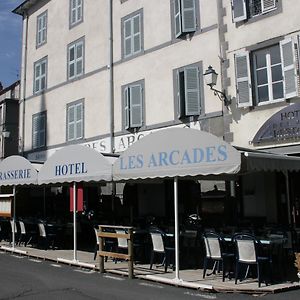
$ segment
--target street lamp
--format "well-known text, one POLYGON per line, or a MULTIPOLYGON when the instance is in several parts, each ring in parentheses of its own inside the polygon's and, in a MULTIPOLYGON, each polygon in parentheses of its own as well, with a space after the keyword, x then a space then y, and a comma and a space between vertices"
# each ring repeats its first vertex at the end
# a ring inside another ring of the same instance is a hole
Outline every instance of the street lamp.
POLYGON ((231 99, 227 98, 225 91, 220 91, 214 88, 213 88, 216 84, 218 75, 211 65, 208 68, 203 75, 204 75, 205 80, 206 84, 210 87, 210 89, 214 91, 214 95, 218 96, 218 98, 222 101, 224 101, 225 106, 229 106, 227 105, 231 104, 231 99))

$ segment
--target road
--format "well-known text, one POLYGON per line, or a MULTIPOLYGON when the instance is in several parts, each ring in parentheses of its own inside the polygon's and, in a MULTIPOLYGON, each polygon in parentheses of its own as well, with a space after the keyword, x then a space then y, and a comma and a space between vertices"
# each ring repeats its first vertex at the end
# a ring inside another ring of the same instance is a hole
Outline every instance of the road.
MULTIPOLYGON (((241 299, 245 300, 258 298, 251 295, 212 293, 181 288, 175 287, 137 279, 133 280, 110 274, 101 274, 95 271, 82 269, 52 262, 33 259, 8 253, 0 252, 0 300, 9 299, 26 299, 30 300, 41 299, 46 300, 50 299, 77 300, 87 299, 124 300, 143 299, 148 300, 156 300, 161 299, 168 300, 203 299, 236 300, 241 299)), ((268 300, 273 299, 297 300, 300 299, 300 290, 271 295, 266 295, 261 298, 268 300)))

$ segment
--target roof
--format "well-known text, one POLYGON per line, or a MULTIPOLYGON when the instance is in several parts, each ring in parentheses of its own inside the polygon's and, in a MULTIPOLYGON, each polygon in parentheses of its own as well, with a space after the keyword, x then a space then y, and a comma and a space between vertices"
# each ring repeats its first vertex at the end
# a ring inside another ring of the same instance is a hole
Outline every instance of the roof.
POLYGON ((26 0, 23 2, 16 8, 12 11, 13 13, 18 14, 22 16, 23 16, 25 12, 26 12, 32 7, 40 1, 38 0, 26 0))

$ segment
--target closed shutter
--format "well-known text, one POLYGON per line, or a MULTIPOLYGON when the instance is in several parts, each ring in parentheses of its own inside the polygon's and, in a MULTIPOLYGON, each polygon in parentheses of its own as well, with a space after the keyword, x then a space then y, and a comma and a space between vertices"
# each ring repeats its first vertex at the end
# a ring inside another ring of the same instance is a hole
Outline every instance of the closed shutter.
POLYGON ((37 131, 38 125, 38 119, 37 121, 38 117, 36 115, 35 117, 33 117, 32 131, 33 135, 32 133, 32 139, 33 141, 32 142, 33 148, 37 148, 38 146, 38 129, 37 131))
POLYGON ((69 78, 73 78, 75 75, 75 45, 72 45, 69 49, 69 65, 68 72, 69 78))
POLYGON ((129 94, 130 102, 130 127, 134 128, 135 127, 141 127, 142 125, 142 89, 141 85, 134 85, 130 87, 130 96, 129 94))
POLYGON ((175 31, 175 36, 178 37, 182 34, 181 17, 181 1, 179 0, 174 0, 174 13, 175 31))
POLYGON ((44 114, 42 115, 38 118, 39 122, 38 120, 39 131, 38 135, 39 137, 38 142, 38 146, 40 147, 45 146, 45 136, 46 132, 45 128, 46 124, 46 120, 45 120, 46 118, 44 114))
POLYGON ((34 92, 36 92, 40 91, 40 81, 41 71, 41 67, 40 63, 37 63, 35 66, 35 77, 34 92))
POLYGON ((247 19, 247 13, 246 4, 246 0, 232 0, 232 8, 233 22, 239 22, 247 19))
POLYGON ((76 71, 75 75, 77 76, 83 74, 83 43, 81 42, 76 45, 76 71))
POLYGON ((276 8, 276 0, 262 0, 262 12, 265 12, 273 9, 276 8))
POLYGON ((76 105, 76 136, 74 136, 78 139, 83 137, 83 104, 81 103, 76 105))
POLYGON ((182 16, 182 31, 186 33, 188 32, 192 32, 196 31, 196 15, 195 0, 181 0, 182 16))
POLYGON ((296 62, 295 53, 294 42, 292 38, 287 38, 280 42, 281 55, 283 72, 284 84, 284 88, 285 98, 289 98, 294 97, 298 95, 297 73, 296 66, 296 62))
POLYGON ((200 101, 199 80, 199 71, 198 67, 187 67, 184 69, 185 89, 185 115, 188 116, 199 115, 200 113, 200 101))
POLYGON ((68 140, 74 140, 75 136, 75 106, 73 105, 68 107, 68 140))
POLYGON ((124 34, 124 56, 127 57, 125 56, 131 55, 132 51, 132 19, 131 19, 124 21, 124 28, 123 26, 124 34))
POLYGON ((42 32, 41 41, 40 41, 41 43, 46 41, 46 30, 47 26, 46 28, 47 24, 47 15, 45 14, 42 18, 42 32))
POLYGON ((141 23, 140 16, 141 15, 138 15, 134 17, 132 23, 133 29, 133 52, 136 53, 140 51, 141 49, 141 26, 140 21, 141 23))
POLYGON ((252 96, 250 76, 250 69, 249 54, 246 50, 245 52, 241 53, 235 55, 235 61, 236 79, 237 97, 238 105, 239 107, 243 107, 252 106, 252 96))
POLYGON ((123 102, 124 107, 123 111, 124 117, 124 128, 127 129, 128 129, 130 125, 129 124, 129 120, 130 122, 129 117, 130 117, 129 112, 129 89, 127 86, 124 91, 124 104, 123 102))

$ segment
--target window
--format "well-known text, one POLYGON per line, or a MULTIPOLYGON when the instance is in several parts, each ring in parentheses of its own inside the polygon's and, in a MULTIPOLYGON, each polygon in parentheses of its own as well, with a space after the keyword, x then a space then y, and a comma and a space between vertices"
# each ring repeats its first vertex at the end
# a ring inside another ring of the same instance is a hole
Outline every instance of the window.
POLYGON ((298 95, 295 48, 297 45, 292 38, 287 38, 279 43, 265 48, 250 52, 246 51, 239 53, 235 55, 236 81, 238 105, 241 107, 271 103, 294 97, 298 95))
POLYGON ((173 13, 173 24, 174 36, 177 38, 183 35, 196 31, 197 27, 196 17, 196 13, 197 13, 197 17, 199 17, 198 13, 199 9, 198 4, 198 0, 172 0, 172 7, 171 9, 173 13))
POLYGON ((122 47, 123 57, 126 58, 139 53, 142 51, 143 46, 142 23, 142 10, 139 11, 134 13, 122 19, 122 47))
POLYGON ((197 65, 189 65, 191 66, 186 66, 176 70, 176 102, 177 112, 178 118, 193 116, 201 115, 201 102, 200 83, 200 79, 203 80, 202 75, 202 67, 197 65))
POLYGON ((83 100, 79 100, 79 101, 74 102, 67 105, 67 141, 70 141, 79 139, 83 138, 83 124, 84 126, 83 119, 84 114, 83 111, 84 109, 83 104, 83 100))
POLYGON ((83 0, 70 0, 70 27, 72 27, 83 21, 83 0))
POLYGON ((46 43, 47 35, 47 11, 37 17, 37 31, 36 42, 37 48, 45 43, 46 43))
POLYGON ((265 14, 276 9, 278 4, 278 0, 232 0, 232 4, 233 20, 235 22, 243 21, 244 20, 265 14))
POLYGON ((46 89, 47 81, 47 58, 43 58, 34 64, 34 93, 37 93, 42 91, 46 89))
POLYGON ((84 41, 85 40, 81 39, 73 43, 68 46, 68 79, 72 79, 77 77, 83 75, 84 71, 84 41))
POLYGON ((131 129, 140 127, 143 125, 144 113, 143 109, 144 105, 143 101, 144 85, 144 81, 138 81, 140 82, 133 83, 123 87, 123 124, 125 129, 131 129))
POLYGON ((44 147, 46 144, 46 112, 41 112, 43 113, 40 113, 33 115, 32 124, 32 143, 33 149, 44 147))

